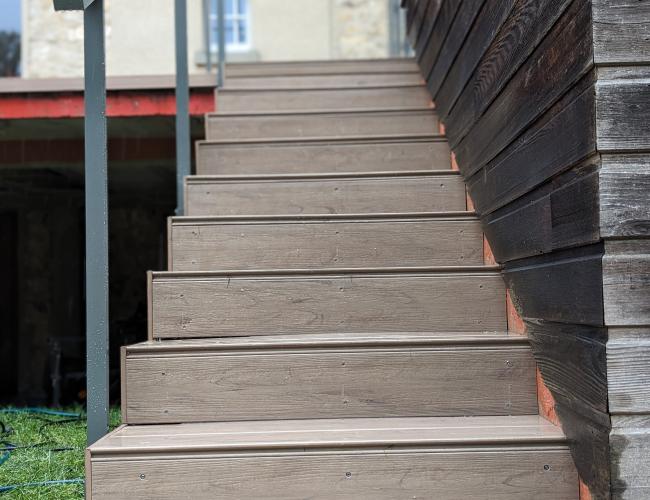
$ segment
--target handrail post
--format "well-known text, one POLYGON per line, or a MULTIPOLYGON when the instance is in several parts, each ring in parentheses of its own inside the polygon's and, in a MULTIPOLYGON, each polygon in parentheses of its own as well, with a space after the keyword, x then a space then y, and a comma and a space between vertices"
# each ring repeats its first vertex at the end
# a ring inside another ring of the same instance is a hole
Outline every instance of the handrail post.
POLYGON ((217 0, 218 33, 218 87, 223 89, 225 77, 226 49, 225 26, 225 11, 224 0, 217 0))
POLYGON ((206 59, 206 72, 209 73, 212 71, 211 44, 210 29, 210 0, 203 0, 202 4, 203 10, 203 18, 204 40, 204 48, 206 59))
POLYGON ((84 10, 84 70, 85 88, 84 95, 85 117, 84 123, 85 145, 85 250, 86 296, 87 439, 89 446, 108 432, 109 420, 109 342, 108 221, 107 146, 106 107, 105 43, 104 34, 104 0, 54 0, 55 10, 84 10))
POLYGON ((184 178, 190 174, 191 159, 190 146, 189 92, 188 58, 187 53, 187 0, 175 0, 175 41, 176 49, 175 53, 176 61, 176 161, 177 201, 176 215, 182 215, 184 211, 184 178))

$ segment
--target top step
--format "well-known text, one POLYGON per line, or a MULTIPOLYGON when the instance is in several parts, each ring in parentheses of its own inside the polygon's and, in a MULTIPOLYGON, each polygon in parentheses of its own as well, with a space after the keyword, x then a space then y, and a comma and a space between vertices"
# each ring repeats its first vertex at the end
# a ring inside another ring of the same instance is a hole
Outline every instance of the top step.
POLYGON ((424 83, 421 75, 415 72, 399 73, 359 73, 315 75, 294 75, 286 76, 282 75, 237 77, 229 77, 225 83, 226 89, 298 89, 321 88, 341 88, 414 85, 424 83))
POLYGON ((226 82, 229 78, 244 77, 288 76, 303 75, 330 75, 355 73, 356 74, 364 73, 368 74, 385 73, 420 73, 419 67, 413 58, 395 58, 390 59, 343 60, 331 61, 306 61, 284 62, 231 63, 226 65, 226 82))

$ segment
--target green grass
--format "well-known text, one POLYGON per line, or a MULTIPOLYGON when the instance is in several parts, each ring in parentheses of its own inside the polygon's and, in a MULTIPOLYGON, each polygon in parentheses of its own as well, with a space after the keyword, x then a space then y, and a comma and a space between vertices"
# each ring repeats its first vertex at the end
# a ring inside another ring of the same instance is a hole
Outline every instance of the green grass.
MULTIPOLYGON (((86 430, 85 415, 80 408, 63 408, 62 411, 81 414, 81 418, 76 419, 31 413, 5 413, 0 407, 0 421, 11 428, 11 432, 0 437, 3 450, 9 442, 19 448, 10 453, 9 459, 0 465, 0 491, 2 486, 35 482, 84 478, 84 452, 86 441, 86 430), (61 421, 57 424, 47 423, 61 421)), ((44 500, 61 500, 84 499, 84 489, 82 484, 31 487, 22 487, 6 492, 0 492, 0 499, 5 500, 29 499, 44 500)), ((111 413, 111 429, 120 423, 119 409, 112 408, 111 413)), ((5 454, 1 451, 0 458, 5 454)))

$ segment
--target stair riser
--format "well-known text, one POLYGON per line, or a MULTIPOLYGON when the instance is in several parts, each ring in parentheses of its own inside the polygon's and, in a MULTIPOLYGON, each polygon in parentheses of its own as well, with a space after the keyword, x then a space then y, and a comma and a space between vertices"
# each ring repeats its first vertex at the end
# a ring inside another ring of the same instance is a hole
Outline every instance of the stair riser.
POLYGON ((482 231, 478 219, 409 221, 354 221, 271 222, 185 222, 181 219, 171 219, 168 239, 169 271, 195 271, 261 269, 299 269, 385 267, 415 267, 457 265, 483 265, 483 244, 482 231))
POLYGON ((368 350, 358 349, 222 353, 183 354, 126 356, 126 381, 124 422, 131 424, 150 424, 213 421, 359 417, 505 415, 530 414, 536 412, 535 364, 529 349, 524 347, 427 349, 407 347, 400 350, 368 350))
POLYGON ((372 177, 316 179, 229 181, 187 179, 186 185, 186 214, 192 216, 215 215, 279 215, 312 214, 415 213, 453 211, 464 211, 466 207, 465 187, 459 175, 396 177, 372 177))
POLYGON ((226 79, 226 89, 258 89, 289 88, 293 89, 308 88, 335 88, 368 87, 404 85, 416 85, 422 83, 422 78, 419 73, 387 73, 365 74, 331 75, 315 75, 248 77, 231 77, 226 79))
POLYGON ((373 88, 362 88, 319 90, 223 90, 217 93, 217 113, 263 112, 365 109, 383 109, 416 107, 431 108, 431 97, 424 85, 412 86, 373 88))
POLYGON ((439 121, 434 113, 426 111, 373 113, 323 113, 298 115, 281 115, 231 116, 209 115, 206 119, 206 140, 222 140, 253 139, 257 140, 272 139, 331 138, 388 136, 398 134, 402 135, 435 134, 439 129, 439 121))
POLYGON ((319 333, 350 332, 505 331, 505 291, 502 277, 496 273, 474 275, 468 274, 407 273, 390 275, 272 276, 200 277, 156 273, 150 284, 150 338, 175 338, 319 333))
POLYGON ((432 141, 394 142, 379 143, 373 142, 360 142, 296 143, 223 145, 203 142, 197 143, 197 175, 243 175, 298 174, 348 172, 371 172, 442 169, 450 168, 450 151, 447 142, 443 140, 432 141))
POLYGON ((567 448, 507 449, 486 448, 477 450, 435 450, 431 452, 412 450, 352 450, 336 454, 299 451, 278 452, 268 455, 178 456, 162 454, 156 457, 129 458, 93 461, 91 479, 92 500, 131 500, 135 498, 213 500, 270 499, 281 500, 390 500, 410 498, 456 500, 495 498, 502 500, 575 500, 577 496, 577 477, 567 448))
POLYGON ((348 61, 310 61, 306 62, 259 64, 261 63, 247 63, 229 64, 226 68, 226 84, 229 78, 246 77, 283 76, 313 75, 358 74, 363 73, 373 75, 385 73, 414 73, 420 76, 420 69, 414 60, 393 60, 389 61, 367 60, 350 60, 348 61))

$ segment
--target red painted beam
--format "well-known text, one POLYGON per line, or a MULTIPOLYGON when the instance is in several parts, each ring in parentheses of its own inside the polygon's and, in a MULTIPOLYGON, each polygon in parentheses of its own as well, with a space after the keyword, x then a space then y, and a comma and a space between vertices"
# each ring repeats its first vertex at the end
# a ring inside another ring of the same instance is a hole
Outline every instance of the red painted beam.
MULTIPOLYGON (((84 107, 83 94, 75 92, 62 93, 6 94, 0 95, 0 119, 35 119, 58 118, 80 118, 84 116, 84 107)), ((110 91, 107 95, 107 117, 175 116, 175 97, 173 91, 163 90, 140 90, 138 91, 110 91)), ((215 97, 212 89, 192 89, 190 96, 190 115, 199 116, 215 110, 215 97)))

